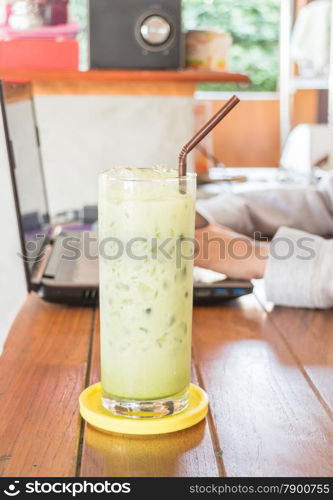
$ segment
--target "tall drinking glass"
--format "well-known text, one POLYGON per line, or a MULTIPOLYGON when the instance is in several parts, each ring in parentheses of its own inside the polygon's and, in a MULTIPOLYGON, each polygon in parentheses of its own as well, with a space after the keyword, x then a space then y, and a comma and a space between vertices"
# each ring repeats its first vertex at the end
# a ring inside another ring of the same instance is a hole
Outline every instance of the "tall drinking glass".
POLYGON ((102 405, 113 414, 139 418, 150 418, 179 413, 188 406, 190 375, 193 277, 194 231, 196 175, 189 173, 180 179, 176 170, 133 168, 120 168, 106 171, 100 174, 99 201, 101 358, 102 405))

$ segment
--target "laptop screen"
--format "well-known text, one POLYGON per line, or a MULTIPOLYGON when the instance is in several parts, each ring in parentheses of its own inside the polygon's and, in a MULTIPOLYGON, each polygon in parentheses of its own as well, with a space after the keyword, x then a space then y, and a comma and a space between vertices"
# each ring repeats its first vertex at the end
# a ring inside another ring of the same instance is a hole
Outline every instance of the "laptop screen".
POLYGON ((49 217, 46 193, 39 146, 38 130, 36 126, 35 113, 30 84, 6 83, 1 84, 2 99, 1 100, 2 112, 7 123, 8 137, 8 152, 11 158, 11 165, 17 196, 17 207, 20 229, 22 233, 24 246, 23 252, 26 256, 28 270, 30 275, 35 262, 42 248, 49 233, 49 217))

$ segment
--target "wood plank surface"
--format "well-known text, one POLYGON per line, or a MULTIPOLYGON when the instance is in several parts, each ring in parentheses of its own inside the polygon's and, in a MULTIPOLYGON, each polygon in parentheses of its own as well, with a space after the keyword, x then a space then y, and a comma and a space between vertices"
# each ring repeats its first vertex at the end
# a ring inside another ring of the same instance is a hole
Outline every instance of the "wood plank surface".
MULTIPOLYGON (((208 421, 203 421, 192 428, 182 431, 165 435, 144 437, 112 434, 106 434, 95 429, 89 425, 85 425, 81 471, 79 475, 93 477, 146 477, 187 476, 193 477, 216 476, 221 474, 222 467, 220 461, 220 453, 212 441, 208 421)), ((94 383, 100 380, 99 349, 99 316, 97 313, 96 318, 94 339, 92 353, 90 383, 94 383)), ((195 373, 193 373, 192 381, 196 379, 195 373)))
POLYGON ((173 81, 184 82, 240 82, 245 83, 249 82, 249 78, 244 74, 218 71, 198 70, 122 70, 118 69, 102 70, 79 71, 73 70, 28 70, 20 69, 16 70, 3 68, 0 68, 0 78, 9 81, 93 81, 125 82, 128 81, 142 81, 149 82, 153 81, 162 82, 169 82, 173 81))
POLYGON ((295 358, 295 362, 300 366, 302 371, 320 400, 327 410, 328 414, 333 417, 333 310, 320 310, 297 308, 279 307, 275 307, 272 303, 267 301, 264 288, 261 280, 257 280, 255 287, 255 294, 262 305, 270 314, 270 318, 281 335, 287 347, 295 358))
POLYGON ((296 354, 296 359, 302 367, 318 395, 327 406, 327 410, 333 418, 333 310, 322 311, 306 309, 300 309, 281 307, 275 307, 270 314, 270 316, 275 326, 280 332, 285 341, 286 345, 296 354))
POLYGON ((0 360, 0 476, 73 476, 77 473, 89 476, 246 476, 333 476, 333 421, 331 413, 332 347, 332 311, 311 311, 277 308, 265 311, 253 295, 217 307, 197 307, 194 311, 194 380, 198 378, 200 385, 207 390, 210 399, 211 417, 189 430, 167 435, 141 438, 106 434, 81 424, 78 411, 78 396, 84 386, 99 380, 99 322, 92 309, 49 304, 31 293, 13 325, 0 360))
POLYGON ((32 293, 28 297, 13 325, 9 334, 0 363, 0 476, 74 476, 76 471, 80 421, 78 406, 78 397, 85 383, 89 345, 94 313, 92 309, 50 304, 42 301, 36 294, 32 293))
MULTIPOLYGON (((215 421, 222 450, 225 469, 228 476, 303 476, 308 477, 333 475, 333 425, 332 421, 307 380, 268 314, 259 305, 254 296, 248 296, 220 307, 207 308, 196 308, 194 314, 194 350, 199 372, 208 393, 213 417, 215 421)), ((315 338, 310 338, 308 349, 315 348, 315 338)))

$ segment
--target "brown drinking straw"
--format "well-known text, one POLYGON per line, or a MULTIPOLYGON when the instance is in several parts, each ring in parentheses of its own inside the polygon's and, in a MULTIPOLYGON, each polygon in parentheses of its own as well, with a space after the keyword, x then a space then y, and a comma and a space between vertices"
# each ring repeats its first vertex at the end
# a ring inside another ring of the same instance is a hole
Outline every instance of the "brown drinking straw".
MULTIPOLYGON (((194 149, 197 145, 232 109, 237 105, 240 100, 237 96, 233 95, 219 111, 192 137, 188 143, 184 145, 179 155, 179 176, 181 177, 186 176, 186 166, 187 154, 194 149)), ((181 192, 185 192, 184 187, 181 186, 181 192)))

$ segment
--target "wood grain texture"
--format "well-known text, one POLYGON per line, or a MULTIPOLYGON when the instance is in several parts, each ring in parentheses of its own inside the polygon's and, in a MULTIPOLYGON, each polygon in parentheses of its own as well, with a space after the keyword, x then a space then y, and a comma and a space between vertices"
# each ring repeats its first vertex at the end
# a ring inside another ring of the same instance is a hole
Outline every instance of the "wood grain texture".
POLYGON ((162 82, 170 82, 174 81, 183 82, 242 82, 246 83, 250 81, 246 75, 238 73, 210 71, 204 70, 122 70, 118 69, 82 71, 70 70, 11 70, 4 68, 0 68, 0 78, 9 81, 78 81, 103 82, 107 81, 112 82, 128 82, 132 81, 149 82, 153 81, 162 82))
POLYGON ((84 386, 90 337, 94 310, 75 307, 66 307, 43 302, 36 294, 30 294, 14 323, 4 348, 4 352, 0 360, 0 476, 75 476, 80 425, 78 405, 78 397, 84 386))
POLYGON ((263 307, 270 313, 270 318, 281 335, 288 349, 294 357, 295 361, 300 367, 319 399, 325 407, 329 415, 333 417, 333 310, 320 310, 296 308, 276 307, 272 303, 267 301, 262 280, 257 280, 255 287, 255 293, 263 307))
POLYGON ((92 309, 49 304, 31 293, 13 325, 0 361, 0 476, 74 476, 77 471, 82 475, 101 477, 124 476, 280 476, 331 477, 333 473, 332 360, 332 311, 310 311, 281 308, 261 307, 254 296, 248 296, 220 307, 199 307, 194 309, 194 378, 209 393, 211 414, 207 420, 188 430, 163 436, 141 437, 105 434, 81 423, 78 410, 78 395, 86 384, 99 381, 99 322, 92 309))
MULTIPOLYGON (((202 477, 207 476, 217 476, 219 472, 211 437, 207 421, 203 421, 192 428, 175 433, 159 436, 150 436, 146 437, 109 434, 98 431, 89 425, 85 426, 81 471, 81 476, 98 477, 137 477, 194 476, 202 477)), ((94 383, 100 380, 99 367, 99 318, 97 313, 96 318, 94 341, 92 352, 90 383, 94 383)), ((195 380, 195 372, 191 380, 195 380)))
POLYGON ((333 472, 333 425, 325 409, 316 396, 267 313, 263 311, 252 295, 221 307, 211 308, 196 308, 194 314, 194 348, 200 374, 207 390, 222 449, 225 468, 227 476, 331 476, 333 472))
POLYGON ((280 332, 285 341, 286 345, 295 353, 296 359, 310 379, 319 398, 324 400, 328 407, 328 411, 333 419, 333 310, 324 311, 276 307, 270 312, 270 316, 275 326, 280 332))

